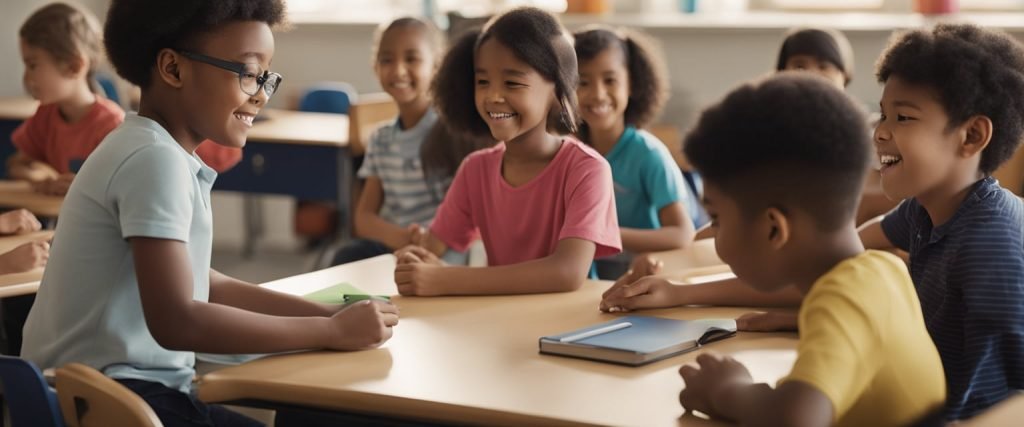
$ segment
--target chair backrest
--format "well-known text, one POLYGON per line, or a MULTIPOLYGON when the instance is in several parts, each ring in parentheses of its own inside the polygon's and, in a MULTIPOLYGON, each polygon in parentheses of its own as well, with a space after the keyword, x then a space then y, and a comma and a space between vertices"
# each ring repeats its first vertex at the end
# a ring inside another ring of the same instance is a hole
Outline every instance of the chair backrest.
POLYGON ((348 114, 350 107, 356 100, 358 92, 350 84, 342 82, 325 82, 311 85, 302 96, 299 102, 299 111, 344 114, 348 114))
POLYGON ((117 104, 120 104, 120 97, 115 84, 113 80, 108 76, 104 74, 97 74, 95 78, 104 92, 104 94, 108 99, 117 104))
POLYGON ((50 389, 38 368, 30 362, 19 358, 7 356, 0 356, 0 382, 3 386, 3 395, 9 409, 12 425, 18 427, 22 426, 63 427, 64 423, 60 411, 55 393, 50 389))
POLYGON ((150 406, 139 396, 119 383, 107 377, 95 369, 79 363, 72 363, 56 370, 56 386, 61 410, 69 427, 115 426, 162 427, 162 424, 150 406))

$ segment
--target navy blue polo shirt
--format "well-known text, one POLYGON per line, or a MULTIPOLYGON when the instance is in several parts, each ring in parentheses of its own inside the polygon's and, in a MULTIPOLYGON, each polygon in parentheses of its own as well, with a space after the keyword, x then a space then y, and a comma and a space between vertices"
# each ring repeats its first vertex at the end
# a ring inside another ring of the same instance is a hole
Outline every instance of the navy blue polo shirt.
POLYGON ((997 180, 989 176, 974 184, 966 198, 949 221, 934 228, 927 212, 915 199, 908 199, 885 217, 881 225, 886 236, 894 245, 910 254, 910 272, 921 303, 926 326, 939 351, 944 367, 948 387, 947 419, 962 419, 971 417, 1005 398, 1015 390, 1024 389, 1024 206, 1019 198, 999 185, 997 180))

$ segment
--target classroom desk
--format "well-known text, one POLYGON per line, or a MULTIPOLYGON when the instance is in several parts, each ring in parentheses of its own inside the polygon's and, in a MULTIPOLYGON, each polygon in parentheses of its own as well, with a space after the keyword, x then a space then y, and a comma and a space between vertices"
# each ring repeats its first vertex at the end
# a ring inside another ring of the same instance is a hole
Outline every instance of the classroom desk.
POLYGON ((40 194, 34 191, 29 183, 24 181, 0 180, 0 207, 7 208, 23 208, 28 210, 34 214, 42 217, 55 218, 58 216, 63 200, 63 196, 53 196, 40 194))
MULTIPOLYGON (((237 166, 217 177, 213 189, 254 194, 279 194, 306 200, 321 200, 335 203, 339 211, 338 234, 342 239, 350 235, 348 215, 351 211, 352 165, 349 147, 349 119, 346 115, 267 109, 259 115, 267 119, 255 122, 249 132, 242 160, 237 166)), ((247 216, 247 236, 258 237, 261 233, 259 216, 251 218, 247 216)), ((253 241, 246 242, 246 252, 251 254, 253 241)), ((246 211, 258 210, 248 204, 246 211)))
POLYGON ((1024 393, 1019 392, 1014 396, 1010 397, 975 417, 963 422, 963 427, 1003 427, 1016 425, 1020 425, 1024 417, 1024 393))
MULTIPOLYGON (((361 352, 309 352, 267 358, 205 374, 199 381, 199 397, 206 402, 231 402, 270 407, 294 406, 416 421, 494 425, 717 425, 683 412, 676 399, 683 384, 676 372, 681 364, 694 361, 699 351, 636 368, 538 354, 538 338, 615 318, 598 311, 599 296, 609 282, 590 282, 577 292, 556 294, 488 297, 394 298, 402 317, 393 338, 380 349, 361 352)), ((712 344, 710 349, 735 356, 750 368, 755 380, 773 383, 787 373, 795 359, 796 334, 741 333, 736 337, 712 344)), ((345 280, 371 293, 394 293, 391 254, 265 284, 269 288, 301 295, 345 280)), ((714 307, 650 311, 645 314, 677 318, 736 317, 743 309, 714 307)))
POLYGON ((720 278, 731 277, 731 270, 718 256, 715 250, 713 238, 694 241, 692 245, 685 249, 681 249, 651 253, 650 255, 664 262, 663 268, 658 275, 685 283, 695 283, 720 278))
MULTIPOLYGON (((43 267, 30 271, 19 273, 0 275, 0 298, 30 294, 36 292, 43 273, 43 267)), ((0 253, 4 253, 13 249, 25 243, 40 240, 47 240, 51 239, 53 235, 53 231, 40 231, 25 234, 0 237, 0 253)))
POLYGON ((39 102, 27 97, 5 97, 0 99, 0 177, 6 177, 6 159, 16 151, 11 142, 10 137, 14 130, 27 118, 34 114, 38 106, 39 102))

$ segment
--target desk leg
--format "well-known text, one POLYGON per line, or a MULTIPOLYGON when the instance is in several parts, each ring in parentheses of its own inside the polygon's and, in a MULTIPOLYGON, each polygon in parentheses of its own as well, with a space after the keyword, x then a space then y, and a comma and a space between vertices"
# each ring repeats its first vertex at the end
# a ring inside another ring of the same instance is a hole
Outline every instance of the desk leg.
POLYGON ((353 162, 350 150, 346 147, 338 150, 338 185, 338 217, 337 240, 342 241, 348 241, 352 236, 351 222, 352 218, 351 212, 352 212, 351 200, 354 172, 353 169, 353 162))
POLYGON ((264 220, 261 200, 258 195, 251 195, 247 194, 243 196, 244 235, 243 238, 243 259, 251 259, 255 251, 256 242, 263 236, 264 230, 264 220))

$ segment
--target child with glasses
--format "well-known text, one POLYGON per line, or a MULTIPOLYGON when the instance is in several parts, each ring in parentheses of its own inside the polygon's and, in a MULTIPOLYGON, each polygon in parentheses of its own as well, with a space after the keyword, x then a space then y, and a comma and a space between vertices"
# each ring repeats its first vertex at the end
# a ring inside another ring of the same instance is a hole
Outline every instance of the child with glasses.
POLYGON ((47 369, 78 361, 101 370, 147 400, 165 426, 244 426, 260 424, 217 406, 201 403, 192 394, 195 353, 266 353, 312 349, 356 350, 376 347, 388 339, 398 320, 398 309, 389 303, 369 300, 343 306, 321 304, 270 291, 210 269, 212 230, 210 190, 216 175, 193 154, 198 144, 206 138, 224 146, 243 147, 253 118, 279 86, 281 76, 267 71, 274 53, 273 27, 285 18, 284 4, 278 0, 169 1, 113 0, 105 26, 105 47, 119 75, 142 88, 139 114, 128 116, 123 125, 109 135, 83 166, 65 200, 46 273, 25 329, 24 357, 47 369))

